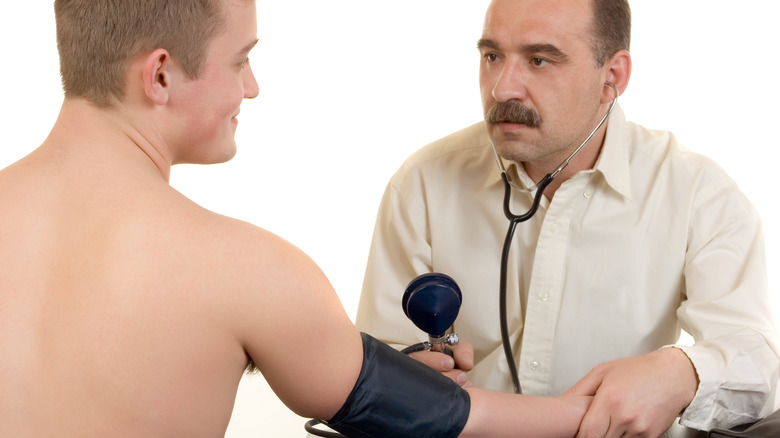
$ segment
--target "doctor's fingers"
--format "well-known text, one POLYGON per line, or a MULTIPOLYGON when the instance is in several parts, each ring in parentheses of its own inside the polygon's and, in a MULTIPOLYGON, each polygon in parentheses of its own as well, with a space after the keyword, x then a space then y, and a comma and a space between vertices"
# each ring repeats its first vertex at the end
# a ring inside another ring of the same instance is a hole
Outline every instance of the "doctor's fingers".
POLYGON ((408 356, 418 361, 439 372, 444 372, 452 370, 455 368, 455 360, 449 355, 439 352, 425 351, 413 352, 408 356))
POLYGON ((609 369, 609 364, 602 364, 595 367, 587 374, 578 381, 563 394, 567 395, 595 396, 604 380, 604 378, 609 369))
MULTIPOLYGON (((455 367, 455 360, 448 355, 441 352, 421 351, 409 354, 410 357, 441 373, 463 387, 474 386, 469 382, 465 371, 455 367)), ((454 356, 458 357, 456 352, 454 356)))
POLYGON ((597 409, 595 411, 594 409, 593 403, 582 419, 576 438, 603 438, 609 436, 620 437, 620 434, 615 435, 615 430, 610 431, 610 418, 608 412, 602 412, 597 409), (607 435, 608 433, 612 433, 612 435, 607 435))
POLYGON ((465 371, 470 371, 474 366, 474 354, 472 345, 466 341, 461 341, 456 345, 449 347, 453 352, 456 368, 465 371))
POLYGON ((656 438, 662 435, 668 426, 640 413, 636 415, 628 415, 617 407, 604 409, 607 404, 598 404, 596 398, 581 422, 576 438, 610 438, 631 437, 656 438))
POLYGON ((452 380, 459 385, 464 388, 472 387, 474 386, 468 379, 467 373, 459 369, 455 369, 450 371, 445 372, 441 373, 452 380))

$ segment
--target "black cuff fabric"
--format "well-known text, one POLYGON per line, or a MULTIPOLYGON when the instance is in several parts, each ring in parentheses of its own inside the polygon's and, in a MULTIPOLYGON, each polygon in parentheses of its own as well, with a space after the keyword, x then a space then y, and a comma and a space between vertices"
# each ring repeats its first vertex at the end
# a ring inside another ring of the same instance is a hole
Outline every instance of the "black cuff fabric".
POLYGON ((729 430, 715 429, 709 432, 708 437, 713 438, 775 438, 780 437, 780 409, 765 418, 748 426, 747 425, 729 430))
POLYGON ((459 435, 466 423, 470 409, 470 399, 468 393, 451 380, 421 363, 411 359, 365 333, 361 333, 363 342, 364 358, 360 375, 351 393, 338 413, 327 422, 328 426, 348 437, 363 438, 419 437, 424 438, 451 438, 459 435))

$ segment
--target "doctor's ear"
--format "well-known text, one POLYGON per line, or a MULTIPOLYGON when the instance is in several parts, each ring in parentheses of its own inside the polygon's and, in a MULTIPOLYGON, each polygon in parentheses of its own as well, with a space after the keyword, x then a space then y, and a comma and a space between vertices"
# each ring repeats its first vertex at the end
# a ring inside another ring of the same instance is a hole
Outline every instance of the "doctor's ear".
POLYGON ((156 104, 160 105, 164 104, 168 101, 170 90, 170 82, 173 74, 172 69, 176 67, 169 53, 164 49, 157 49, 145 57, 143 66, 142 77, 146 97, 156 104))
MULTIPOLYGON (((620 50, 611 56, 604 66, 606 73, 605 82, 610 82, 616 86, 621 96, 625 92, 630 78, 632 65, 630 53, 625 50, 620 50)), ((602 96, 601 103, 607 103, 611 102, 614 96, 611 87, 604 87, 604 93, 602 96)))

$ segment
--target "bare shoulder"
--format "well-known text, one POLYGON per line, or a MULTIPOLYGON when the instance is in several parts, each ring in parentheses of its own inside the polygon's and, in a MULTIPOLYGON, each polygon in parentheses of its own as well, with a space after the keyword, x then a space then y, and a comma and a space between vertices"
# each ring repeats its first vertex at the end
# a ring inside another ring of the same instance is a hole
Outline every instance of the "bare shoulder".
POLYGON ((189 218, 177 232, 178 238, 191 254, 192 265, 187 270, 201 287, 205 284, 215 299, 215 307, 224 319, 224 326, 233 330, 240 344, 283 401, 299 415, 330 418, 342 404, 360 371, 361 342, 358 334, 326 276, 313 260, 295 246, 273 233, 249 223, 202 210, 189 218), (312 397, 312 391, 319 393, 317 397, 312 397))
POLYGON ((318 269, 313 261, 305 254, 285 239, 262 227, 242 220, 226 216, 207 210, 188 200, 184 199, 170 205, 165 215, 159 218, 163 222, 158 228, 159 238, 168 240, 167 247, 178 255, 187 254, 189 264, 185 268, 201 272, 205 271, 236 286, 243 282, 250 287, 256 287, 269 282, 291 271, 318 269))
MULTIPOLYGON (((169 209, 164 220, 168 223, 158 226, 158 230, 168 230, 157 237, 167 241, 162 248, 167 248, 170 263, 179 266, 180 271, 193 280, 193 287, 205 287, 207 293, 219 294, 223 301, 231 305, 234 316, 248 314, 245 320, 249 322, 252 331, 256 332, 258 322, 257 315, 273 314, 278 316, 288 312, 299 315, 311 308, 312 311, 329 309, 332 313, 345 314, 327 277, 310 257, 294 245, 270 231, 248 222, 214 213, 186 200, 181 200, 177 208, 169 209)), ((321 318, 312 318, 299 324, 313 324, 321 318)), ((282 326, 272 327, 268 329, 277 329, 282 326)), ((232 323, 240 323, 239 318, 232 323)))

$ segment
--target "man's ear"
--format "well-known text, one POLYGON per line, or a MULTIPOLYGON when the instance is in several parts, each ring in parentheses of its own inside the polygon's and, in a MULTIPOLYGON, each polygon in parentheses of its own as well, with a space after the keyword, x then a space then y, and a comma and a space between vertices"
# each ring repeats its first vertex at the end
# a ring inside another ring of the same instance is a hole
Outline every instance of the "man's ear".
POLYGON ((146 56, 143 66, 142 77, 146 97, 156 104, 160 105, 164 104, 168 101, 170 90, 170 82, 172 78, 172 69, 176 67, 169 53, 164 49, 157 49, 146 56))
MULTIPOLYGON (((624 93, 628 85, 631 73, 632 65, 630 53, 625 50, 621 50, 612 55, 605 65, 606 69, 606 75, 605 82, 611 82, 616 86, 621 96, 624 93)), ((613 92, 610 87, 604 87, 604 93, 602 97, 601 103, 609 103, 614 99, 613 92)))

